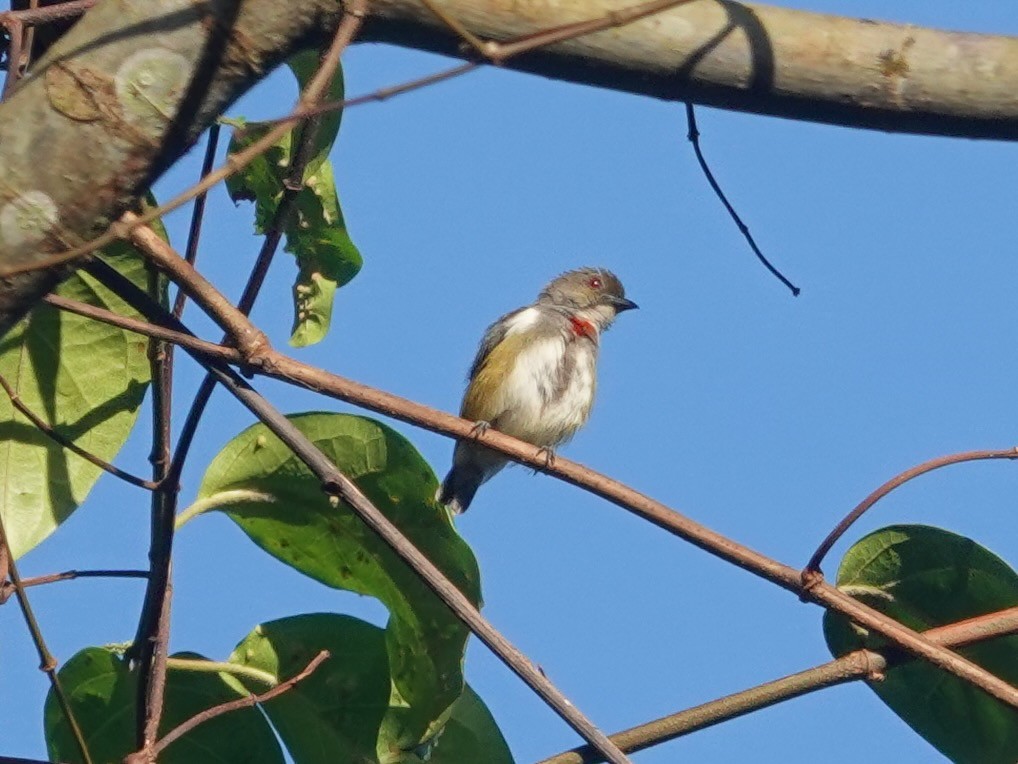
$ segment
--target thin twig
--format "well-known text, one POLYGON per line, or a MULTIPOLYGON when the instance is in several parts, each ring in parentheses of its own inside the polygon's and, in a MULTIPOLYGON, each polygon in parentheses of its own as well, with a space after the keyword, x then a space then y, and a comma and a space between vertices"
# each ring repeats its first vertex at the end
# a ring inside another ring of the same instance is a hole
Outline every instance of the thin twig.
MULTIPOLYGON (((345 502, 421 579, 450 609, 486 645, 567 723, 584 739, 601 751, 612 764, 629 764, 629 760, 561 693, 534 664, 491 625, 463 593, 421 552, 402 533, 293 423, 270 404, 230 367, 207 359, 195 351, 187 351, 197 360, 239 401, 250 411, 304 463, 320 481, 323 492, 345 502)), ((129 281, 117 279, 106 284, 135 309, 150 319, 171 326, 178 331, 190 333, 172 314, 129 281)), ((94 275, 102 281, 102 272, 96 271, 94 275)))
MULTIPOLYGON (((170 461, 171 439, 173 363, 172 345, 155 338, 149 338, 148 349, 152 386, 152 443, 149 459, 158 488, 152 495, 150 509, 149 577, 132 651, 137 657, 136 743, 140 752, 149 752, 157 739, 164 703, 172 596, 171 563, 178 490, 175 482, 166 481, 170 461)), ((128 283, 126 278, 103 261, 97 260, 86 266, 94 275, 98 273, 107 284, 128 283)), ((149 298, 158 304, 162 295, 162 277, 156 266, 147 260, 149 298)))
MULTIPOLYGON (((196 260, 198 247, 207 199, 207 191, 203 191, 195 197, 185 251, 185 261, 194 266, 196 260)), ((220 123, 216 122, 209 128, 205 153, 199 177, 203 178, 211 172, 218 146, 218 142, 221 129, 220 123)), ((178 290, 172 310, 173 315, 179 319, 182 315, 187 297, 186 293, 182 290, 178 290)))
POLYGON ((0 545, 4 550, 3 557, 6 562, 7 576, 14 589, 16 598, 40 660, 40 670, 47 675, 53 692, 61 709, 82 760, 86 764, 93 764, 81 729, 74 714, 69 698, 63 688, 56 670, 59 663, 49 650, 44 639, 39 625, 36 619, 8 543, 1 512, 0 514, 0 545))
MULTIPOLYGON (((321 650, 303 670, 293 677, 258 695, 251 694, 246 697, 220 704, 199 713, 177 726, 156 743, 152 752, 157 756, 175 741, 202 724, 221 715, 269 701, 290 690, 313 673, 330 655, 329 650, 321 650)), ((128 764, 131 764, 131 757, 128 757, 128 764)))
MULTIPOLYGON (((819 666, 652 721, 612 735, 611 739, 627 753, 634 753, 773 705, 825 688, 860 679, 879 679, 889 668, 908 660, 908 656, 885 654, 861 649, 819 666)), ((954 648, 1018 633, 1018 606, 1009 609, 925 631, 924 637, 941 646, 954 648)), ((604 760, 594 751, 584 745, 543 760, 538 764, 597 764, 604 760)))
POLYGON ((764 255, 756 243, 748 228, 729 201, 716 180, 706 161, 701 149, 699 139, 700 134, 698 130, 695 118, 694 108, 691 102, 686 102, 686 112, 688 127, 688 139, 692 144, 698 163, 708 182, 758 259, 765 267, 771 273, 789 289, 795 297, 799 296, 801 290, 789 281, 764 255))
POLYGON ((804 581, 813 576, 822 575, 821 566, 823 559, 833 546, 854 523, 874 504, 900 486, 916 477, 946 466, 970 461, 1004 459, 1013 460, 1018 458, 1018 446, 1006 449, 968 451, 940 457, 924 462, 897 475, 883 484, 872 492, 861 502, 830 532, 811 557, 802 573, 804 581))
POLYGON ((155 486, 153 482, 139 477, 118 468, 108 462, 78 446, 75 442, 58 431, 33 412, 23 401, 4 376, 0 373, 0 385, 8 395, 14 408, 29 420, 33 426, 54 442, 84 459, 106 472, 128 483, 147 490, 154 490, 155 486))
MULTIPOLYGON (((148 571, 142 570, 72 570, 21 579, 21 586, 25 588, 81 578, 148 578, 148 571)), ((0 580, 0 604, 4 604, 15 591, 13 584, 9 581, 5 581, 6 575, 1 575, 0 580)), ((0 550, 0 558, 5 552, 5 548, 0 550)), ((0 573, 4 573, 1 565, 0 567, 0 573)))
MULTIPOLYGON (((799 571, 748 548, 700 524, 620 482, 562 457, 549 465, 533 446, 492 429, 478 436, 475 423, 299 362, 270 349, 264 356, 262 366, 251 371, 296 384, 341 400, 457 439, 474 438, 516 462, 530 466, 594 493, 715 556, 769 581, 801 597, 835 611, 887 638, 897 645, 978 686, 1007 704, 1018 708, 1018 690, 960 656, 930 643, 919 634, 849 596, 822 580, 804 584, 799 571)), ((228 351, 211 344, 215 358, 221 358, 228 351)), ((118 316, 100 319, 120 325, 118 316)), ((196 347, 188 352, 203 358, 201 350, 196 347)), ((153 319, 165 323, 161 317, 153 319)))
MULTIPOLYGON (((390 98, 451 79, 480 68, 481 64, 477 62, 467 62, 447 69, 393 86, 378 89, 369 93, 340 101, 328 101, 312 107, 303 108, 293 113, 299 118, 307 118, 320 115, 331 111, 342 110, 373 102, 382 102, 390 98)), ((287 117, 262 121, 266 123, 278 123, 287 117)))

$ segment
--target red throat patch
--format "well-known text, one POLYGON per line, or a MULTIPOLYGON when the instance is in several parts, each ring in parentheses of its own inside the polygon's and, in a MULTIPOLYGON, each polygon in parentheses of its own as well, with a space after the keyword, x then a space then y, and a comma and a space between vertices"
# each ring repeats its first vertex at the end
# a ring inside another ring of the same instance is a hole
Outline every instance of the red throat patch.
POLYGON ((598 338, 598 333, 596 327, 590 322, 572 315, 569 319, 574 334, 578 337, 587 337, 597 343, 598 338))

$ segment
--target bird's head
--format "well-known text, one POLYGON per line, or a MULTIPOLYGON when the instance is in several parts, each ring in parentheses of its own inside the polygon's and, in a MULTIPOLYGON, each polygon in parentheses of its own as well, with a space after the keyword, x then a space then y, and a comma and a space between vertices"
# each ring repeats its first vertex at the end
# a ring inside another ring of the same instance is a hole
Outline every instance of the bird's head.
POLYGON ((619 279, 611 272, 603 268, 586 267, 564 273, 552 281, 543 289, 538 298, 538 305, 549 305, 570 314, 594 323, 599 331, 607 329, 618 313, 639 307, 625 296, 625 290, 619 279))

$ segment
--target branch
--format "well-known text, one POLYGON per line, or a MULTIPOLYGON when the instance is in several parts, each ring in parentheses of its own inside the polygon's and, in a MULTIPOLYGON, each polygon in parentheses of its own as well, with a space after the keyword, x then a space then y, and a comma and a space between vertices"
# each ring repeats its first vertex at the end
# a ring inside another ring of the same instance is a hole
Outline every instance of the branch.
POLYGON ((1013 460, 1018 458, 1018 446, 1007 449, 971 451, 935 458, 904 471, 880 486, 855 507, 828 535, 813 554, 802 573, 804 581, 815 575, 821 574, 821 563, 828 552, 850 527, 870 508, 882 498, 900 486, 914 478, 945 466, 971 461, 1001 459, 1013 460))
POLYGON ((14 559, 7 542, 7 538, 2 518, 0 514, 0 567, 5 568, 6 577, 9 577, 26 624, 40 660, 40 668, 48 677, 51 687, 70 730, 76 746, 84 764, 93 764, 83 734, 75 716, 68 697, 63 688, 56 670, 58 663, 48 648, 27 596, 14 559))
MULTIPOLYGON (((177 726, 156 743, 153 748, 153 755, 157 756, 176 740, 207 721, 227 713, 268 701, 288 691, 312 674, 331 654, 326 650, 321 650, 303 670, 293 677, 258 695, 252 695, 215 706, 199 713, 177 726)), ((132 754, 125 759, 125 764, 138 764, 143 761, 138 754, 132 754)))
MULTIPOLYGON (((837 612, 883 636, 904 649, 974 684, 1011 706, 1018 707, 1018 690, 964 658, 929 642, 916 632, 856 600, 819 578, 804 583, 799 571, 740 544, 684 516, 665 505, 607 476, 559 456, 551 466, 533 445, 491 429, 480 435, 475 432, 475 423, 299 362, 271 349, 263 354, 260 367, 251 370, 426 429, 458 439, 473 438, 513 460, 582 488, 615 504, 713 555, 796 594, 801 598, 837 612)), ((244 360, 238 352, 210 343, 201 343, 191 338, 184 347, 197 357, 232 358, 232 363, 243 364, 244 360)), ((134 330, 123 318, 90 306, 85 306, 92 317, 134 330)), ((152 329, 166 335, 166 328, 152 329)))
MULTIPOLYGON (((148 571, 140 570, 71 570, 65 572, 49 574, 22 579, 20 583, 23 588, 82 578, 148 578, 148 571)), ((5 575, 0 575, 0 604, 4 604, 15 590, 14 584, 4 580, 5 575)), ((0 568, 0 573, 4 572, 0 568)))
POLYGON ((153 482, 136 476, 118 468, 108 462, 78 446, 74 441, 66 437, 34 413, 23 401, 4 376, 0 374, 0 385, 7 394, 13 406, 23 415, 41 432, 60 446, 67 449, 108 473, 123 480, 128 483, 152 491, 156 486, 153 482))
MULTIPOLYGON (((908 660, 900 655, 886 655, 869 650, 861 649, 819 666, 667 716, 613 735, 611 739, 627 753, 633 753, 738 717, 827 687, 867 678, 877 680, 890 668, 908 660)), ((1018 633, 1018 606, 1009 609, 926 631, 922 635, 935 644, 954 648, 1018 633)), ((603 761, 596 752, 585 746, 544 759, 538 764, 596 764, 603 761)))
MULTIPOLYGON (((724 0, 695 0, 651 18, 605 33, 568 40, 504 64, 509 68, 563 80, 656 97, 755 113, 887 131, 1018 140, 1018 104, 1012 96, 1018 85, 1018 38, 948 32, 907 25, 875 22, 724 0)), ((476 39, 503 40, 533 34, 543 29, 603 18, 635 6, 622 0, 529 0, 525 7, 496 0, 441 0, 442 9, 476 39)), ((375 0, 364 38, 466 58, 460 36, 417 0, 375 0)))

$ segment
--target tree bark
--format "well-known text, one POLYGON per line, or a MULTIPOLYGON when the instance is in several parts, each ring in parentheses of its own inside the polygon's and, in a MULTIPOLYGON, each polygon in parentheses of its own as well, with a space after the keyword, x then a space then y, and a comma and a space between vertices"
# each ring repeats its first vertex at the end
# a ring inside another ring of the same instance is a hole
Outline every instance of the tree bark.
MULTIPOLYGON (((93 236, 132 205, 162 171, 183 154, 216 116, 288 54, 331 33, 341 13, 340 0, 103 0, 60 40, 0 108, 0 269, 17 269, 39 264, 93 236)), ((1018 136, 1018 38, 955 33, 718 0, 691 0, 661 14, 509 59, 504 66, 555 78, 657 97, 771 115, 892 131, 1013 140, 1018 136)), ((632 0, 440 0, 444 9, 477 35, 499 41, 558 25, 598 18, 633 5, 632 0)), ((418 0, 373 0, 364 39, 463 56, 459 40, 418 0)), ((0 279, 0 336, 63 276, 67 267, 53 267, 0 279)))

